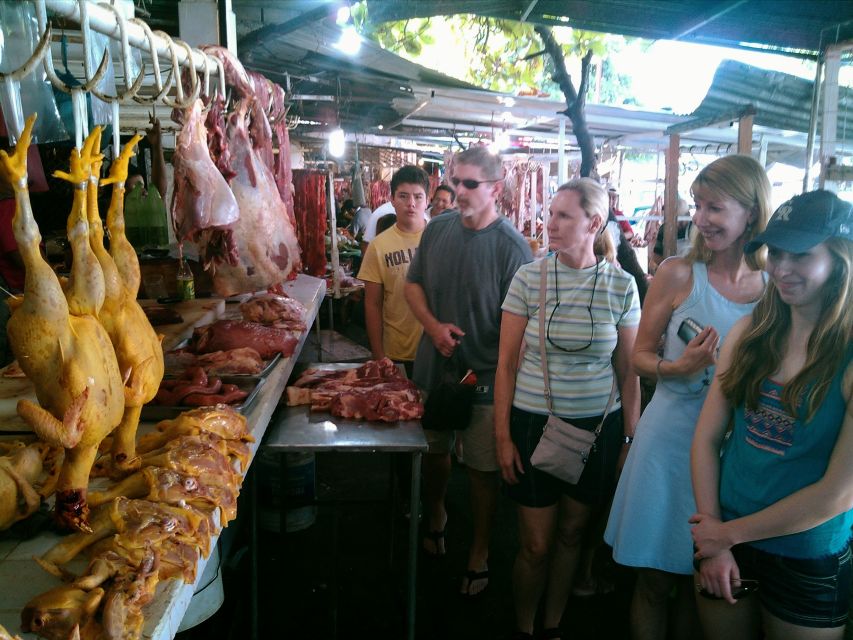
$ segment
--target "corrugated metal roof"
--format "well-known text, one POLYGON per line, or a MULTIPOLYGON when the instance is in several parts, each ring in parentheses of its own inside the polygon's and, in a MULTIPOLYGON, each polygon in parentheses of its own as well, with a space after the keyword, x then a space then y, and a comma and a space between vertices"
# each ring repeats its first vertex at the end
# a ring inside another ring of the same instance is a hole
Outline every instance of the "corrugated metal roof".
POLYGON ((528 22, 541 24, 560 25, 593 31, 654 39, 678 39, 682 41, 729 46, 750 43, 816 52, 825 44, 850 38, 853 33, 853 2, 848 0, 433 0, 426 2, 419 0, 367 0, 369 19, 378 23, 417 17, 425 17, 465 13, 519 21, 525 15, 528 22))
MULTIPOLYGON (((691 116, 696 117, 705 117, 729 111, 738 106, 753 105, 756 109, 754 124, 774 129, 808 133, 810 113, 814 82, 788 74, 767 70, 730 60, 724 60, 717 69, 706 96, 691 116)), ((853 90, 839 87, 839 101, 838 108, 840 113, 853 115, 853 90)), ((840 117, 837 124, 837 136, 839 140, 853 138, 853 121, 840 117)), ((819 132, 821 123, 819 118, 818 127, 819 132)))

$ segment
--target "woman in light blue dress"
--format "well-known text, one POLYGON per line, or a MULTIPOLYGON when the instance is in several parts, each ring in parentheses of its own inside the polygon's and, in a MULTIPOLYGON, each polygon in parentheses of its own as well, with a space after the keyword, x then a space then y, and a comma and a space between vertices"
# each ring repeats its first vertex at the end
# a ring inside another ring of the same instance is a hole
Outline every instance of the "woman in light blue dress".
POLYGON ((692 544, 688 519, 696 512, 690 477, 690 450, 695 424, 710 383, 719 345, 736 320, 749 313, 764 289, 763 254, 744 255, 744 244, 763 230, 770 213, 770 184, 761 165, 746 155, 725 156, 711 163, 698 175, 691 188, 696 205, 694 220, 696 231, 693 247, 687 257, 667 259, 659 268, 646 298, 633 357, 633 366, 640 375, 657 378, 656 392, 641 418, 618 485, 604 538, 613 548, 616 562, 639 569, 631 610, 632 638, 667 638, 670 595, 675 587, 679 593, 675 626, 669 637, 689 637, 696 627, 692 577, 692 544), (663 358, 658 354, 661 335, 664 339, 663 358))

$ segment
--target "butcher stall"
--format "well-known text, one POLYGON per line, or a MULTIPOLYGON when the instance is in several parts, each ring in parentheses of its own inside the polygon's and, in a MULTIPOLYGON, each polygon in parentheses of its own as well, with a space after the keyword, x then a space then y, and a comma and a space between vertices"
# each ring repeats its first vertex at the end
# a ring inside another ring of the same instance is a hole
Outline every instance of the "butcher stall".
MULTIPOLYGON (((0 369, 0 606, 0 630, 27 637, 169 638, 209 616, 221 602, 221 569, 236 522, 249 524, 251 553, 256 554, 256 481, 248 481, 251 466, 270 424, 277 434, 268 446, 277 452, 337 449, 406 451, 412 455, 412 502, 417 503, 417 470, 425 443, 419 420, 423 409, 417 389, 389 360, 339 369, 322 364, 304 371, 284 394, 300 354, 321 344, 312 331, 327 290, 325 229, 334 224, 332 175, 321 172, 292 175, 286 89, 244 66, 227 48, 214 45, 191 46, 134 18, 131 4, 39 0, 0 4, 0 26, 6 47, 0 60, 0 105, 9 146, 0 156, 0 178, 15 192, 12 230, 26 270, 21 289, 3 290, 11 313, 6 329, 14 361, 0 369), (148 177, 148 190, 163 171, 162 206, 168 207, 168 241, 137 241, 130 185, 134 171, 148 177), (54 242, 65 252, 63 263, 52 262, 40 246, 51 221, 29 187, 44 158, 50 158, 51 215, 60 219, 54 242), (143 124, 152 143, 140 152, 143 124), (343 438, 335 443, 321 438, 333 431, 343 438)), ((415 516, 410 527, 408 637, 414 634, 415 516)), ((257 581, 252 580, 252 623, 245 635, 258 638, 257 581)))

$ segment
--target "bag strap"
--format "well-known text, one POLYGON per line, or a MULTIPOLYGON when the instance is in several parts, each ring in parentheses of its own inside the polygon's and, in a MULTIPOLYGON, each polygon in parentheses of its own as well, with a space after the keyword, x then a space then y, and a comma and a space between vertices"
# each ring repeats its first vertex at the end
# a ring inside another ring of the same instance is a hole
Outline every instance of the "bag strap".
MULTIPOLYGON (((553 414, 553 409, 545 339, 546 334, 545 319, 545 307, 547 288, 547 257, 540 264, 539 309, 539 345, 541 364, 544 381, 544 393, 549 414, 553 414)), ((594 432, 596 438, 600 433, 615 400, 618 389, 615 372, 614 373, 609 397, 601 421, 594 432)))

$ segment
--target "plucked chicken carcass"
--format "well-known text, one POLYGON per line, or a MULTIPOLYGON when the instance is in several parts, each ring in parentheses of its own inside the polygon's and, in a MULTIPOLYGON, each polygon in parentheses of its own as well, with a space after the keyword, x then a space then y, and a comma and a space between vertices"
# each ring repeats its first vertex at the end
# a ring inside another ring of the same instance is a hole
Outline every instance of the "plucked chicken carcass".
POLYGON ((238 260, 237 264, 221 264, 216 267, 213 282, 216 293, 222 296, 265 289, 293 277, 300 270, 300 254, 296 234, 271 172, 258 155, 250 142, 246 122, 248 103, 244 100, 238 104, 236 110, 229 118, 227 132, 228 144, 232 154, 232 164, 237 174, 230 184, 239 207, 239 218, 233 225, 233 239, 236 244, 238 260))
POLYGON ((39 448, 45 446, 38 444, 20 448, 11 455, 0 457, 0 531, 7 529, 14 523, 27 517, 36 511, 40 507, 41 497, 32 486, 42 473, 42 452, 39 448))
POLYGON ((77 637, 88 640, 95 640, 100 636, 99 626, 95 620, 95 615, 105 594, 104 589, 96 588, 88 591, 72 585, 61 585, 32 599, 21 612, 21 627, 24 632, 32 632, 50 640, 69 640, 77 628, 77 637))
POLYGON ((70 173, 57 172, 57 176, 74 184, 76 188, 68 228, 75 264, 66 296, 55 273, 43 258, 39 248, 41 237, 30 206, 27 184, 26 157, 35 116, 30 116, 12 157, 0 151, 0 171, 14 188, 16 201, 13 230, 26 270, 24 300, 13 312, 7 327, 10 345, 21 367, 34 385, 39 404, 24 400, 18 402, 18 413, 43 441, 65 448, 65 457, 56 486, 56 519, 65 528, 88 530, 86 496, 89 475, 100 441, 114 429, 121 419, 124 407, 123 385, 114 351, 108 335, 95 317, 104 298, 103 276, 96 259, 90 260, 86 211, 86 191, 91 145, 85 146, 83 157, 76 149, 72 152, 70 173), (94 271, 88 274, 81 272, 81 263, 94 271))
POLYGON ((112 165, 109 177, 102 183, 114 185, 106 222, 113 232, 110 240, 117 245, 111 256, 104 247, 104 230, 98 210, 98 181, 101 158, 94 158, 89 186, 87 214, 89 223, 90 245, 103 273, 105 285, 105 297, 98 318, 110 337, 124 381, 124 415, 113 436, 112 445, 112 461, 116 475, 134 470, 140 465, 135 453, 135 440, 142 406, 154 398, 164 374, 164 357, 161 345, 161 336, 157 335, 136 298, 139 276, 139 264, 135 252, 123 251, 122 242, 124 223, 124 184, 127 177, 128 163, 141 136, 137 135, 125 147, 118 159, 112 165))

